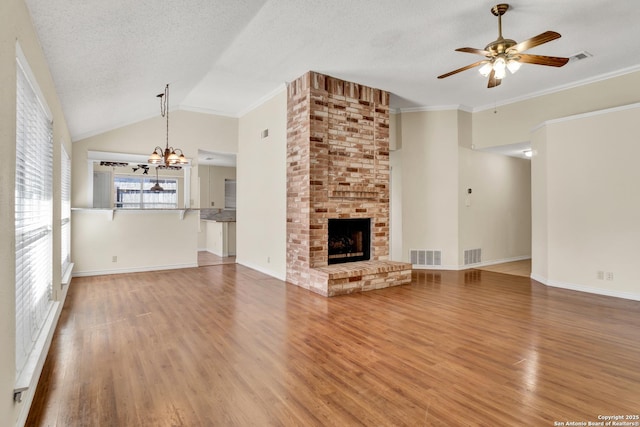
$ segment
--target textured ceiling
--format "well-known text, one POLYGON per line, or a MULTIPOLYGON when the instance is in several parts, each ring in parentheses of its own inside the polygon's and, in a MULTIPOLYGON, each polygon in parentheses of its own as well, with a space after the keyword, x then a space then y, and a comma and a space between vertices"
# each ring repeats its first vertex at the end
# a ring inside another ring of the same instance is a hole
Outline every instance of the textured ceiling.
POLYGON ((160 114, 156 96, 167 82, 171 84, 171 107, 239 116, 305 72, 312 70, 392 92, 392 108, 439 108, 456 106, 476 110, 608 76, 640 69, 640 3, 636 0, 513 0, 503 20, 503 36, 520 41, 551 29, 562 34, 562 38, 532 49, 529 53, 567 57, 585 50, 594 56, 556 68, 525 64, 516 75, 505 77, 501 86, 487 90, 486 81, 473 69, 439 81, 436 76, 479 60, 478 56, 453 51, 459 47, 482 48, 497 37, 497 19, 489 12, 495 2, 472 0, 170 0, 26 0, 52 73, 73 140, 160 114))

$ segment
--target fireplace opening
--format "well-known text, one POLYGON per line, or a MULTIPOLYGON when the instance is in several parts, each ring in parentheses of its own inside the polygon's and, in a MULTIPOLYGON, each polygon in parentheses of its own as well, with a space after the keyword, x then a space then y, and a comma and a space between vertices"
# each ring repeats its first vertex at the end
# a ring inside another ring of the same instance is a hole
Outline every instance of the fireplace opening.
POLYGON ((370 246, 371 220, 368 218, 364 219, 328 219, 328 264, 333 264, 349 262, 361 261, 370 259, 370 246))

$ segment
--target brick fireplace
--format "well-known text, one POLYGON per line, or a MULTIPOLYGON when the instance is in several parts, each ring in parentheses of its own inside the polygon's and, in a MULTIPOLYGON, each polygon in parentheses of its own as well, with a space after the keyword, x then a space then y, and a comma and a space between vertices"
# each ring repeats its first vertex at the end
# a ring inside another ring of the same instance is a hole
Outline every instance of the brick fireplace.
POLYGON ((308 72, 288 85, 287 176, 287 281, 326 296, 330 296, 382 288, 411 282, 411 264, 389 261, 389 93, 384 91, 341 80, 314 72, 308 72), (369 229, 365 240, 359 241, 363 235, 348 230, 341 241, 332 240, 330 256, 329 221, 346 220, 349 225, 365 219, 369 229), (336 252, 336 247, 345 246, 347 241, 360 243, 360 250, 354 249, 347 255, 336 252))

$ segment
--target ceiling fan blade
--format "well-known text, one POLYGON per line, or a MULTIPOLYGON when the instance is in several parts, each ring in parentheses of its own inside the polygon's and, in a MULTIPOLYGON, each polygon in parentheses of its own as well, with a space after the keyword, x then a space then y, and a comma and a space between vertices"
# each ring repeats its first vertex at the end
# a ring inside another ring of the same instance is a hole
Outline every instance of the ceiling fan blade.
POLYGON ((438 76, 438 79, 442 79, 458 73, 478 66, 483 64, 487 62, 486 60, 484 61, 479 61, 461 68, 455 70, 445 74, 438 76))
POLYGON ((490 56, 490 52, 489 52, 485 50, 467 47, 463 47, 461 48, 455 49, 455 51, 469 53, 476 54, 484 56, 490 56))
POLYGON ((495 72, 496 71, 492 70, 489 76, 489 78, 487 88, 492 88, 500 85, 501 83, 501 79, 499 79, 495 78, 495 72))
POLYGON ((518 54, 517 57, 519 57, 518 62, 525 63, 541 65, 549 66, 560 67, 564 66, 569 60, 569 58, 557 57, 539 55, 523 54, 518 54))
POLYGON ((517 44, 508 49, 507 48, 507 52, 514 52, 512 51, 523 52, 532 48, 559 38, 562 36, 558 33, 553 31, 547 31, 536 36, 524 41, 517 44))

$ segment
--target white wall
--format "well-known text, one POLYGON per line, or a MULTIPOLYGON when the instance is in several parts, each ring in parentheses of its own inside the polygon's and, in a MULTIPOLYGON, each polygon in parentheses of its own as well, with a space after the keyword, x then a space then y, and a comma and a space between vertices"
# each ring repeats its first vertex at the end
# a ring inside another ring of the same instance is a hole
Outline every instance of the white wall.
POLYGON ((542 147, 546 147, 547 129, 545 126, 540 126, 532 135, 531 141, 533 156, 531 162, 531 174, 532 186, 531 190, 532 206, 532 272, 531 276, 542 283, 546 282, 548 275, 548 243, 549 239, 548 232, 548 205, 547 150, 542 147))
POLYGON ((640 169, 637 165, 640 154, 637 133, 637 124, 640 120, 640 104, 549 122, 536 131, 534 141, 534 177, 540 178, 545 171, 546 179, 534 180, 534 220, 539 222, 534 230, 542 232, 546 229, 547 234, 534 245, 534 259, 541 258, 543 262, 533 264, 533 274, 536 279, 551 285, 640 300, 640 273, 636 267, 640 253, 638 243, 640 239, 640 201, 636 187, 640 179, 640 169), (598 278, 598 270, 606 274, 602 280, 598 278), (606 273, 614 274, 610 281, 606 273))
POLYGON ((402 261, 404 258, 402 216, 402 150, 402 115, 394 112, 390 112, 389 118, 390 176, 390 226, 389 259, 395 261, 402 261))
MULTIPOLYGON (((148 212, 140 214, 117 212, 112 221, 106 219, 106 214, 89 214, 75 211, 72 220, 72 260, 75 264, 74 275, 87 275, 166 268, 179 268, 197 265, 199 220, 197 213, 187 213, 184 219, 180 219, 178 213, 165 214, 148 212), (173 230, 168 238, 157 240, 164 230, 173 230), (114 264, 112 256, 118 256, 118 261, 114 264), (140 222, 139 218, 146 218, 146 222, 140 222)), ((165 140, 165 118, 159 117, 140 122, 84 139, 73 143, 72 206, 76 208, 91 207, 91 182, 87 157, 89 151, 99 151, 143 155, 147 156, 156 145, 165 140)), ((191 175, 191 207, 198 207, 200 196, 197 159, 198 149, 231 153, 237 152, 238 119, 185 111, 171 112, 169 143, 183 150, 185 156, 193 160, 191 175)))
POLYGON ((392 182, 391 212, 401 212, 402 222, 398 224, 392 216, 392 240, 395 254, 398 246, 402 246, 401 259, 408 262, 408 252, 412 249, 441 250, 443 269, 462 269, 464 262, 464 250, 482 248, 482 263, 487 264, 531 257, 531 186, 529 161, 472 150, 472 114, 460 110, 403 113, 396 121, 402 128, 400 139, 402 148, 392 155, 392 178, 399 182, 392 182), (401 190, 402 198, 398 200, 393 190, 401 190), (395 230, 401 230, 402 236, 400 240, 395 230), (466 194, 471 187, 472 195, 466 194))
POLYGON ((531 254, 531 168, 530 161, 501 155, 460 148, 459 164, 460 180, 458 193, 460 210, 460 247, 458 265, 464 265, 463 250, 482 248, 482 263, 494 263, 529 258, 531 254), (467 194, 469 189, 473 190, 471 194, 467 194))
POLYGON ((401 121, 402 147, 401 151, 402 161, 402 261, 409 261, 409 249, 442 250, 442 267, 454 269, 458 268, 458 114, 456 110, 444 111, 403 113, 401 121))
POLYGON ((237 160, 237 262, 284 280, 286 275, 286 144, 287 105, 286 90, 283 90, 268 101, 240 118, 239 133, 239 148, 237 160), (268 138, 261 140, 261 132, 266 129, 270 130, 268 138))
MULTIPOLYGON (((0 419, 4 426, 24 422, 35 390, 35 384, 24 394, 22 403, 14 403, 13 398, 13 391, 16 379, 15 350, 15 210, 14 204, 15 190, 16 100, 16 42, 19 43, 47 105, 53 114, 53 157, 54 161, 53 178, 54 187, 53 214, 53 224, 60 224, 60 171, 61 143, 71 153, 70 139, 65 120, 46 61, 26 7, 23 0, 1 0, 0 6, 0 78, 0 144, 7 160, 0 171, 0 271, 0 419)), ((61 279, 60 231, 58 227, 53 228, 53 296, 57 307, 54 317, 56 321, 65 299, 68 287, 61 288, 61 279)))
MULTIPOLYGON (((143 155, 148 156, 156 145, 164 145, 166 128, 165 119, 159 116, 77 141, 73 142, 73 165, 72 178, 73 182, 72 199, 72 207, 91 208, 90 189, 91 182, 88 178, 87 167, 87 151, 100 151, 143 155)), ((238 119, 207 114, 185 111, 171 111, 169 141, 170 145, 182 149, 186 157, 193 160, 194 167, 191 174, 192 187, 190 207, 199 207, 199 192, 197 166, 197 157, 198 149, 228 153, 236 153, 238 148, 238 119)))
POLYGON ((200 207, 205 208, 210 208, 225 209, 225 179, 236 180, 236 167, 208 166, 202 165, 198 167, 198 171, 200 186, 200 207))
POLYGON ((390 151, 390 207, 389 205, 390 213, 390 260, 395 261, 402 261, 404 252, 402 239, 403 231, 402 214, 403 210, 402 201, 402 150, 390 151))
POLYGON ((182 220, 178 211, 115 211, 77 210, 72 212, 72 246, 75 276, 84 276, 193 267, 197 267, 197 236, 199 217, 198 211, 187 212, 182 220))
POLYGON ((640 101, 640 91, 630 89, 640 87, 640 71, 613 78, 517 102, 504 106, 484 110, 473 114, 473 143, 476 148, 481 148, 522 142, 530 140, 532 129, 547 120, 634 103, 640 101))

